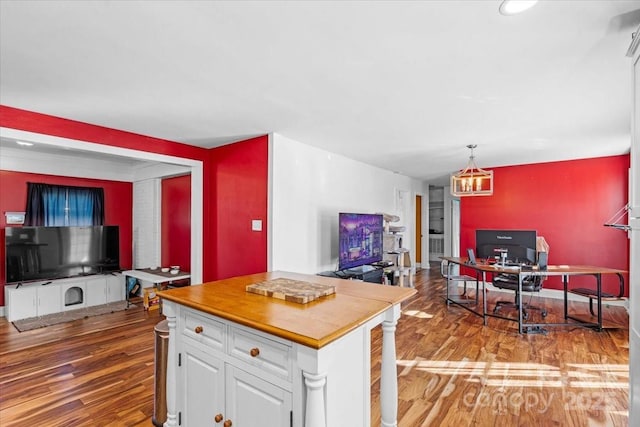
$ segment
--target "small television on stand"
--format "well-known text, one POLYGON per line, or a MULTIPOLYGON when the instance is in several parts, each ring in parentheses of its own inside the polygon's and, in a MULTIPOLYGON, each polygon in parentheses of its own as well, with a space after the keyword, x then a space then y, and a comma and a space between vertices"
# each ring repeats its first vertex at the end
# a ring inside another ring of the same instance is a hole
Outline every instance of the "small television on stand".
POLYGON ((383 216, 379 214, 347 213, 339 213, 339 251, 338 270, 342 271, 346 270, 352 273, 364 273, 374 269, 370 264, 382 261, 383 254, 383 216))

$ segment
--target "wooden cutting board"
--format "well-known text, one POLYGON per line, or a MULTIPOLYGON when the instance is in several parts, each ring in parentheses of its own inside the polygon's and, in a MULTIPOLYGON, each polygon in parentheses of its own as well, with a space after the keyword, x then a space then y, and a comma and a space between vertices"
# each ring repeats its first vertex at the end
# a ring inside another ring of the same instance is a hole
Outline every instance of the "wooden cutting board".
POLYGON ((283 278, 278 278, 246 286, 247 293, 248 292, 293 302, 304 304, 315 300, 321 297, 335 293, 335 287, 330 285, 319 284, 283 278))

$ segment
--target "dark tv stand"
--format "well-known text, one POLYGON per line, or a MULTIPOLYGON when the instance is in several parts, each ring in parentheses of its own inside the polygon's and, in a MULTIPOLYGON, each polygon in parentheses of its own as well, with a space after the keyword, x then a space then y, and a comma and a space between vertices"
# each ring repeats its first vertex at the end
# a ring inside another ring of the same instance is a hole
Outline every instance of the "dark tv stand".
POLYGON ((349 269, 334 271, 326 271, 317 274, 321 276, 338 278, 350 280, 360 280, 367 282, 381 284, 383 283, 383 268, 371 265, 363 265, 365 266, 356 267, 349 269))

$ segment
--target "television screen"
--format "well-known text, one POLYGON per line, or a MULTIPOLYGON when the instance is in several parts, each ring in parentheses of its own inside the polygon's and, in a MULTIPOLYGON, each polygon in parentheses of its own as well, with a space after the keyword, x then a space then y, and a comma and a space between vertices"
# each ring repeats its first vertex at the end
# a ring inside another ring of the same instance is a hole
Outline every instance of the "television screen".
POLYGON ((102 273, 119 270, 119 226, 84 226, 82 227, 9 227, 5 229, 6 282, 11 283, 41 280, 48 280, 60 278, 102 273))
POLYGON ((381 261, 383 254, 383 215, 377 214, 339 213, 339 270, 344 270, 381 261))
POLYGON ((501 253, 506 253, 506 261, 512 263, 534 264, 536 261, 536 244, 537 232, 534 230, 476 230, 476 256, 485 259, 489 259, 500 258, 501 253))

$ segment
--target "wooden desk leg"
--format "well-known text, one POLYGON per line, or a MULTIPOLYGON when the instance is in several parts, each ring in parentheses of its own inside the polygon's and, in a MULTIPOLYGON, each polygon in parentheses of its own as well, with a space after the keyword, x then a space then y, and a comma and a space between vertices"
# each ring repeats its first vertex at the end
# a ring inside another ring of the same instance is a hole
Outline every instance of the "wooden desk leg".
POLYGON ((487 324, 487 305, 486 284, 486 273, 484 270, 482 273, 482 280, 483 292, 482 290, 483 296, 483 323, 485 327, 487 324))
POLYGON ((598 312, 597 315, 598 331, 602 331, 603 329, 602 316, 602 285, 601 274, 596 274, 597 286, 597 308, 598 312))
POLYGON ((387 311, 386 319, 382 323, 382 332, 383 330, 380 392, 381 427, 397 427, 397 407, 398 397, 397 374, 395 336, 396 324, 400 314, 400 309, 399 304, 387 311))
POLYGON ((564 290, 564 314, 565 322, 567 321, 568 317, 568 275, 562 275, 563 286, 564 290))
POLYGON ((523 332, 523 304, 522 285, 523 277, 522 273, 518 273, 518 309, 518 325, 519 333, 522 334, 523 332))

